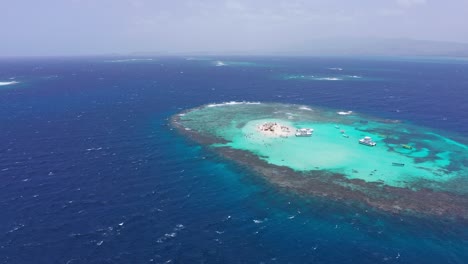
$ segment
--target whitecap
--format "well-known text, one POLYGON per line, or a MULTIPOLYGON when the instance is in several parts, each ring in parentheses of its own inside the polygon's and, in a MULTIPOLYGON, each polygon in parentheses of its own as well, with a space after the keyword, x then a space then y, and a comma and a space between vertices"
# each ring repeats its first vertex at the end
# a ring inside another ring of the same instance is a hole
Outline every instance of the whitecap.
POLYGON ((6 233, 12 233, 24 227, 26 225, 22 224, 18 224, 20 225, 14 227, 10 230, 6 233))
POLYGON ((115 63, 124 62, 128 62, 145 61, 153 61, 153 59, 149 58, 133 58, 129 59, 125 59, 111 60, 106 62, 110 62, 115 63))
POLYGON ((339 115, 349 115, 353 113, 353 111, 340 111, 336 113, 339 115))
POLYGON ((219 67, 221 66, 225 66, 228 65, 223 62, 221 61, 216 61, 215 64, 215 66, 219 67))
POLYGON ((176 225, 176 227, 174 229, 174 231, 178 231, 183 229, 186 227, 184 225, 180 224, 176 225))
POLYGON ((338 81, 342 80, 341 78, 333 77, 324 77, 322 78, 316 78, 316 80, 320 80, 331 81, 338 81))
POLYGON ((17 84, 20 82, 14 81, 8 81, 6 82, 0 82, 0 86, 4 86, 17 84))
POLYGON ((299 107, 300 110, 303 110, 312 111, 312 109, 308 107, 304 106, 299 107))
POLYGON ((232 101, 228 102, 218 103, 208 104, 207 107, 217 107, 221 106, 236 105, 247 104, 245 105, 257 104, 261 104, 260 102, 256 102, 240 101, 232 101))
POLYGON ((163 236, 170 238, 176 237, 177 234, 174 232, 170 233, 167 233, 163 236))
POLYGON ((88 151, 98 150, 102 150, 102 147, 98 147, 96 148, 91 148, 85 149, 88 151))

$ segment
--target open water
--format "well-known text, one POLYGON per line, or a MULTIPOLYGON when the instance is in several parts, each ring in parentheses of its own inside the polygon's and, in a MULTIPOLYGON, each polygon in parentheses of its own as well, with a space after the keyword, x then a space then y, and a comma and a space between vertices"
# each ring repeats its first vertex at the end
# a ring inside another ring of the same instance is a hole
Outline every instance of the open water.
POLYGON ((184 138, 168 126, 168 117, 185 109, 205 104, 232 101, 257 101, 301 104, 353 111, 385 118, 397 119, 433 129, 455 137, 468 135, 468 62, 463 60, 439 59, 435 60, 395 58, 278 58, 256 57, 214 58, 140 58, 85 57, 81 58, 13 58, 0 60, 0 263, 466 263, 468 259, 468 226, 464 223, 387 214, 363 207, 298 196, 270 185, 249 172, 184 138))

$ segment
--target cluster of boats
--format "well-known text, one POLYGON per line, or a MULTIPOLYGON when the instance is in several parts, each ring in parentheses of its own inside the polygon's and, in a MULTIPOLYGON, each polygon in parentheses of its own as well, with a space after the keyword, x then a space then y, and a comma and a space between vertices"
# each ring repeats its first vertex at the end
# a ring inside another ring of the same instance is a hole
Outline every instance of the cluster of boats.
MULTIPOLYGON (((297 137, 308 137, 312 136, 314 130, 311 128, 300 128, 302 129, 297 129, 295 135, 297 137)), ((377 143, 373 141, 371 137, 367 136, 365 136, 365 137, 359 140, 359 144, 360 144, 373 147, 377 145, 377 143)), ((398 167, 402 167, 406 165, 403 163, 396 162, 392 162, 392 165, 398 167)), ((413 149, 413 147, 409 145, 402 145, 403 148, 408 149, 413 149)), ((345 137, 348 138, 349 136, 345 134, 344 130, 341 130, 341 134, 345 137)), ((340 128, 338 127, 336 126, 336 128, 340 128)))
MULTIPOLYGON (((312 128, 300 128, 302 129, 297 129, 295 135, 297 137, 311 137, 314 131, 312 128)), ((368 146, 376 146, 376 142, 375 142, 368 136, 365 137, 359 140, 359 143, 368 146)), ((345 130, 341 130, 341 135, 342 133, 343 137, 349 138, 349 136, 345 134, 345 130)), ((337 125, 336 128, 339 128, 337 125)))
MULTIPOLYGON (((314 130, 311 128, 300 128, 302 129, 297 129, 295 135, 297 137, 308 137, 312 136, 314 130)), ((371 137, 367 136, 358 141, 359 143, 360 144, 368 146, 372 146, 372 147, 377 145, 376 142, 373 141, 371 137)), ((349 138, 349 136, 345 134, 345 131, 343 130, 340 131, 344 137, 349 138)), ((335 126, 335 128, 339 129, 339 126, 335 126)))

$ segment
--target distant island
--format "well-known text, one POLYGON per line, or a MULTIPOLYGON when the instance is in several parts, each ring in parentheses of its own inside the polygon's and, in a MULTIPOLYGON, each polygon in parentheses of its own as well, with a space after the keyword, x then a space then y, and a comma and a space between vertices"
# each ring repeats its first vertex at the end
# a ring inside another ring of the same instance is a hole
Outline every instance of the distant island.
POLYGON ((265 47, 260 50, 227 50, 221 49, 217 51, 203 51, 203 50, 187 52, 160 52, 162 51, 135 52, 128 55, 134 56, 213 56, 217 55, 232 56, 330 56, 334 57, 341 56, 367 56, 374 57, 378 56, 405 57, 425 57, 434 59, 438 59, 446 57, 464 59, 468 59, 468 43, 444 41, 423 40, 403 38, 380 38, 335 37, 331 38, 310 38, 304 39, 300 44, 293 44, 286 50, 277 50, 271 47, 265 47))
POLYGON ((210 104, 187 110, 171 117, 171 125, 184 135, 247 168, 277 186, 300 194, 350 202, 362 203, 387 212, 431 215, 468 220, 468 192, 466 177, 468 170, 464 165, 464 157, 468 156, 468 148, 465 139, 457 141, 425 128, 403 123, 397 120, 389 120, 357 114, 348 110, 333 110, 290 104, 247 102, 230 102, 218 104, 210 104))

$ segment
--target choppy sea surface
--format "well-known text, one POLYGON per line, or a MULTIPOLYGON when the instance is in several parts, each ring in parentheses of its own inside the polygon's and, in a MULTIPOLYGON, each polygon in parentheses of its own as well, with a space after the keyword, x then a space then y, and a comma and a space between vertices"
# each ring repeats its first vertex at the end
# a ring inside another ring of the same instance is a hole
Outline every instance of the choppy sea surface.
POLYGON ((444 219, 387 214, 367 208, 323 199, 299 196, 271 185, 250 172, 181 136, 168 125, 170 116, 183 110, 205 104, 235 101, 256 101, 300 104, 358 112, 383 118, 395 119, 429 128, 455 138, 468 135, 468 62, 441 58, 436 60, 393 58, 316 58, 222 57, 191 58, 173 57, 85 57, 81 58, 12 58, 0 60, 0 263, 466 263, 468 259, 468 225, 444 219))

